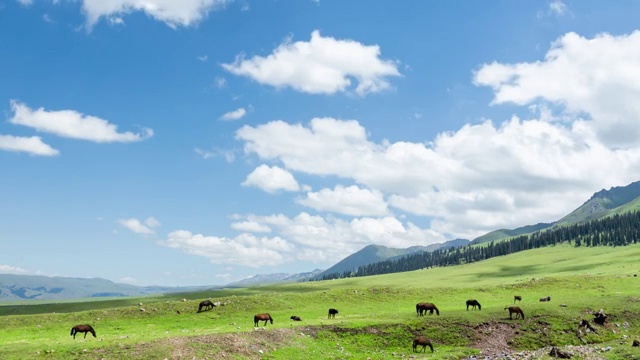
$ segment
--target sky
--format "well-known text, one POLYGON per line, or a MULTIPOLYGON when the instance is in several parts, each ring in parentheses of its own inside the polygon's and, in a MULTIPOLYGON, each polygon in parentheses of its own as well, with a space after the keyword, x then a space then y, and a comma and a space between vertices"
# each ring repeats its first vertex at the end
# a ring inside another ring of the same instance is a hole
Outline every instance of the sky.
POLYGON ((329 267, 369 244, 398 248, 437 243, 459 238, 471 240, 490 231, 558 220, 588 200, 595 191, 640 181, 640 2, 634 1, 529 1, 155 0, 0 0, 0 273, 100 278, 128 284, 177 286, 222 285, 258 274, 305 272, 329 267))

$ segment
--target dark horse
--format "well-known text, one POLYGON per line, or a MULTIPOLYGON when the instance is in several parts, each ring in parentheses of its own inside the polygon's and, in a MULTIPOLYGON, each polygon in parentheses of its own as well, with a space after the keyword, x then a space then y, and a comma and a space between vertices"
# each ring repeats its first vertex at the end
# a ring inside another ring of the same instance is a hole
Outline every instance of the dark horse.
POLYGON ((302 321, 302 319, 298 316, 291 316, 290 319, 294 321, 302 321))
POLYGON ((254 317, 254 326, 257 327, 258 327, 259 321, 264 321, 264 326, 266 326, 268 320, 272 324, 273 324, 273 320, 270 314, 266 313, 263 314, 256 314, 254 317))
POLYGON ((205 310, 209 310, 214 309, 212 308, 216 306, 209 300, 204 300, 199 303, 198 313, 200 313, 203 309, 205 310))
POLYGON ((515 306, 509 306, 511 307, 506 307, 503 309, 507 310, 508 308, 509 312, 510 319, 512 319, 512 314, 516 313, 516 317, 514 318, 518 319, 519 315, 523 320, 525 318, 523 312, 519 307, 515 306))
POLYGON ((469 306, 472 306, 472 309, 474 309, 474 311, 477 306, 478 310, 481 310, 481 305, 478 301, 474 299, 469 299, 471 300, 467 300, 466 303, 467 311, 469 310, 469 306))
POLYGON ((422 346, 422 351, 426 353, 426 346, 430 346, 431 352, 434 352, 432 344, 429 339, 426 338, 421 336, 417 336, 413 341, 413 352, 417 352, 417 346, 422 346))
POLYGON ((422 314, 427 312, 427 311, 432 315, 435 309, 437 315, 441 315, 439 314, 439 310, 434 303, 419 303, 417 304, 416 305, 416 311, 419 317, 424 315, 422 314))
POLYGON ((522 297, 519 295, 515 295, 514 298, 514 305, 516 301, 516 300, 521 302, 522 301, 522 297))
POLYGON ((335 315, 338 314, 338 310, 333 308, 330 308, 328 311, 328 318, 335 318, 335 315))
POLYGON ((96 337, 96 333, 94 329, 89 325, 77 325, 73 327, 72 326, 70 335, 73 335, 74 339, 77 333, 82 332, 84 333, 84 337, 85 339, 88 332, 89 332, 95 337, 96 337))
POLYGON ((548 297, 543 297, 538 300, 541 302, 546 302, 551 301, 551 296, 546 296, 548 297))

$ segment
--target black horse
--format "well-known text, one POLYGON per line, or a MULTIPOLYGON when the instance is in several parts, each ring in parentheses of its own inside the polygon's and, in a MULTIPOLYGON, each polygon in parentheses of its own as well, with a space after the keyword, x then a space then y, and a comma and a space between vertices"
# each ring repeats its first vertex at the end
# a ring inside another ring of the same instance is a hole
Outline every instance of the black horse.
POLYGON ((198 313, 199 313, 204 310, 209 310, 214 309, 212 308, 216 306, 209 300, 205 300, 199 303, 198 313))
POLYGON ((516 302, 517 301, 521 302, 522 300, 522 296, 518 295, 514 295, 514 305, 516 302))
POLYGON ((95 338, 96 336, 96 332, 90 325, 86 324, 84 325, 77 325, 71 328, 71 333, 69 334, 74 336, 74 340, 77 333, 82 332, 84 333, 84 339, 89 331, 95 338))
POLYGON ((294 321, 302 321, 302 319, 298 316, 291 316, 290 319, 294 321))
POLYGON ((481 305, 478 301, 474 299, 469 299, 471 300, 467 300, 466 303, 467 311, 469 310, 469 306, 472 306, 472 309, 474 309, 474 311, 477 306, 478 310, 481 310, 481 305))
POLYGON ((551 296, 549 295, 550 296, 540 298, 539 301, 542 302, 546 302, 551 301, 551 296))
POLYGON ((426 353, 426 346, 430 346, 431 352, 435 351, 433 349, 432 343, 426 338, 421 336, 417 336, 413 341, 413 346, 412 344, 413 352, 417 352, 417 346, 422 346, 422 351, 426 353))
POLYGON ((266 313, 263 314, 256 314, 254 317, 254 326, 257 327, 258 327, 259 323, 259 321, 264 321, 264 326, 266 326, 268 320, 272 325, 273 323, 273 319, 270 314, 266 313))
POLYGON ((338 310, 333 308, 330 308, 328 311, 328 318, 335 318, 335 315, 338 314, 338 310))
POLYGON ((416 305, 416 311, 418 316, 423 316, 423 313, 429 312, 431 316, 432 315, 435 309, 437 315, 441 315, 439 314, 439 310, 434 303, 419 303, 417 304, 416 305))

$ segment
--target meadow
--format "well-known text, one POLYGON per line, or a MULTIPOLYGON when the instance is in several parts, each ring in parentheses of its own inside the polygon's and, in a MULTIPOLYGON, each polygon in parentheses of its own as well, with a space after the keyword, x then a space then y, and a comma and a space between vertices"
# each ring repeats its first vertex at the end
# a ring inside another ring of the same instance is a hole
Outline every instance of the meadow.
POLYGON ((453 359, 510 353, 517 358, 548 358, 549 346, 556 346, 575 355, 573 359, 640 359, 640 348, 631 346, 632 341, 640 338, 640 276, 640 246, 580 248, 565 245, 527 251, 472 264, 368 277, 155 296, 151 297, 51 303, 13 303, 0 306, 0 359, 323 359, 393 359, 400 358, 453 359), (430 338, 436 352, 412 353, 411 341, 417 334, 430 338), (513 304, 513 295, 521 295, 525 319, 511 320, 505 307, 513 304), (424 300, 438 305, 440 315, 416 316, 415 304, 424 300), (87 323, 95 328, 97 336, 78 334, 74 340, 69 334, 72 325, 87 323), (254 327, 253 314, 270 312, 275 323, 254 327), (593 324, 593 312, 603 309, 609 316, 604 327, 593 324), (221 304, 210 311, 197 312, 199 302, 209 298, 221 304), (591 321, 598 333, 577 333, 580 319, 591 321), (466 299, 477 299, 482 305, 482 310, 465 310, 466 299), (327 319, 327 310, 331 307, 340 310, 335 319, 327 319), (290 321, 292 315, 301 316, 302 322, 290 321), (540 302, 539 298, 550 295, 551 302, 540 302))

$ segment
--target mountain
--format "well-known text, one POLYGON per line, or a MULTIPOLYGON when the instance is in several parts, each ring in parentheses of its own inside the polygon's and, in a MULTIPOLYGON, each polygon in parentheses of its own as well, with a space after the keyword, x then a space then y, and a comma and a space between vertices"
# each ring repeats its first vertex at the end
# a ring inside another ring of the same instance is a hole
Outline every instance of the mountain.
POLYGON ((173 287, 151 286, 143 287, 126 284, 115 283, 106 279, 96 278, 87 279, 83 278, 57 277, 5 274, 0 274, 0 301, 39 300, 57 300, 77 298, 106 297, 142 296, 152 294, 188 291, 198 289, 204 289, 201 287, 173 287))
POLYGON ((493 231, 474 239, 471 243, 476 244, 513 237, 555 227, 575 224, 591 220, 594 220, 615 214, 622 214, 631 211, 640 210, 640 181, 636 181, 626 186, 617 187, 613 187, 608 190, 603 189, 593 194, 591 198, 582 205, 556 222, 550 223, 541 223, 534 225, 525 226, 511 230, 507 229, 501 229, 493 231))
POLYGON ((390 248, 379 245, 369 245, 357 252, 352 254, 320 274, 316 275, 313 279, 319 279, 325 274, 342 273, 346 271, 351 271, 355 270, 359 267, 385 260, 399 258, 413 253, 426 251, 430 252, 442 248, 456 247, 463 246, 469 243, 469 240, 460 239, 456 239, 442 243, 434 244, 427 246, 414 246, 404 249, 390 248))
POLYGON ((308 280, 325 271, 320 269, 316 269, 310 272, 306 272, 295 274, 284 273, 264 274, 259 274, 236 282, 228 283, 226 286, 240 287, 269 284, 291 282, 299 282, 308 280))

